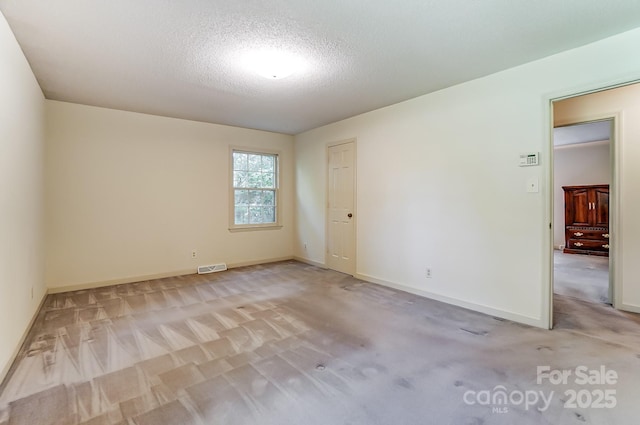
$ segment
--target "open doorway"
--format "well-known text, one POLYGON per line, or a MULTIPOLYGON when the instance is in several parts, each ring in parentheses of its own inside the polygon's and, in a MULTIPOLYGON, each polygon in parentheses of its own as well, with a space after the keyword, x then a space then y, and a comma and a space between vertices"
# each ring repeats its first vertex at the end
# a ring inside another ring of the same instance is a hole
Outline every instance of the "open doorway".
POLYGON ((610 250, 609 195, 612 178, 611 153, 614 140, 614 119, 610 118, 595 121, 576 123, 555 127, 553 132, 554 176, 554 268, 554 294, 573 297, 587 302, 613 304, 613 291, 609 272, 610 250))
MULTIPOLYGON (((609 148, 610 160, 610 186, 607 194, 609 207, 608 216, 609 231, 602 234, 608 233, 608 259, 609 291, 607 301, 617 310, 634 313, 640 313, 640 286, 636 277, 640 274, 640 264, 637 260, 637 254, 640 250, 639 228, 637 219, 640 215, 640 198, 636 196, 640 180, 640 169, 637 165, 640 157, 640 121, 634 118, 640 115, 640 82, 631 82, 614 87, 608 87, 586 93, 552 99, 551 108, 552 129, 586 123, 608 120, 611 124, 611 132, 609 148)), ((554 327, 555 316, 566 317, 561 309, 569 304, 588 310, 595 309, 611 309, 608 305, 601 302, 595 303, 558 295, 554 296, 556 273, 550 273, 552 284, 545 296, 549 296, 550 327, 554 327)), ((553 211, 558 201, 554 200, 554 191, 549 189, 549 202, 551 218, 551 228, 554 232, 558 227, 563 230, 564 220, 556 218, 553 211)), ((554 272, 554 258, 553 235, 551 233, 548 248, 549 271, 554 272)), ((583 197, 584 204, 593 206, 594 198, 587 194, 583 195, 577 194, 583 197)), ((550 164, 557 162, 556 151, 550 143, 550 164)), ((557 177, 554 172, 556 167, 552 165, 550 169, 550 180, 555 187, 557 177)), ((596 212, 600 211, 596 204, 596 212)))

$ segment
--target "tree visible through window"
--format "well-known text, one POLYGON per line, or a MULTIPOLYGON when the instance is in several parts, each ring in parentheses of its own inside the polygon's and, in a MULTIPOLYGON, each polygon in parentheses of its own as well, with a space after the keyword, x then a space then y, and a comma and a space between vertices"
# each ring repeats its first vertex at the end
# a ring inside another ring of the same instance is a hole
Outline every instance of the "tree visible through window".
POLYGON ((233 151, 233 179, 234 201, 234 225, 246 225, 277 224, 277 184, 278 156, 274 154, 258 153, 239 151, 233 151))

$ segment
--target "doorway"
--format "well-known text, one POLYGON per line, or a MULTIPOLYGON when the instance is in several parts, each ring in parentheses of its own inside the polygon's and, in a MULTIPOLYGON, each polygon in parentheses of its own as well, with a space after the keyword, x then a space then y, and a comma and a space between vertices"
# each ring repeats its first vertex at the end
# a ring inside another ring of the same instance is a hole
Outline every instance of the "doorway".
POLYGON ((614 118, 575 123, 555 127, 553 132, 554 178, 553 194, 554 198, 553 270, 554 294, 566 296, 593 303, 613 304, 613 286, 610 277, 610 252, 609 193, 612 180, 612 147, 614 143, 614 118))
POLYGON ((355 140, 350 140, 328 145, 327 224, 327 266, 331 269, 351 275, 356 273, 356 235, 355 231, 356 225, 355 194, 356 182, 355 159, 356 149, 355 140))

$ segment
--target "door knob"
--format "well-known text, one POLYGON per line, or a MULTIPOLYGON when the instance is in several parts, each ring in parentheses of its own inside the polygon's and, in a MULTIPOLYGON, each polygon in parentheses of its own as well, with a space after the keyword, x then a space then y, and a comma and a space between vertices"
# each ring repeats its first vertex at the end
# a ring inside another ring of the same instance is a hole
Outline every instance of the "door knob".
POLYGON ((348 218, 352 218, 353 214, 351 213, 349 213, 347 214, 348 218))

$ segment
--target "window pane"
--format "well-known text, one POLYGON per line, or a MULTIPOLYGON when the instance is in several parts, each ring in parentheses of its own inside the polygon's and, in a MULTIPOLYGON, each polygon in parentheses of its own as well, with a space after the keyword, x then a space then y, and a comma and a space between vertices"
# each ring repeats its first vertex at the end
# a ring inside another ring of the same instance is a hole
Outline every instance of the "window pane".
POLYGON ((263 173, 262 176, 262 186, 260 187, 267 188, 275 188, 275 174, 271 173, 263 173))
POLYGON ((263 205, 268 206, 274 206, 275 204, 275 192, 273 191, 264 191, 263 194, 263 205))
POLYGON ((277 222, 276 212, 277 198, 277 166, 278 156, 273 154, 266 154, 242 152, 232 152, 234 197, 234 224, 239 225, 272 224, 277 222))
POLYGON ((248 167, 247 162, 247 156, 249 156, 245 153, 234 152, 233 154, 234 164, 234 170, 247 170, 248 167))
POLYGON ((250 191, 249 194, 249 204, 252 205, 262 205, 262 191, 250 191))
POLYGON ((275 207, 263 207, 263 219, 265 223, 273 223, 276 221, 275 218, 275 207))
POLYGON ((249 219, 249 209, 248 207, 236 206, 235 209, 235 224, 249 224, 248 217, 249 219))
POLYGON ((248 180, 248 173, 244 171, 234 171, 234 187, 249 187, 248 180))
POLYGON ((248 205, 249 195, 249 191, 247 190, 236 190, 235 193, 235 205, 237 206, 248 205))
POLYGON ((275 172, 275 156, 271 155, 264 155, 262 158, 262 166, 261 170, 264 172, 268 172, 273 173, 275 172))
POLYGON ((261 183, 262 177, 260 172, 249 172, 248 174, 247 185, 246 187, 258 188, 261 187, 261 183))
POLYGON ((252 206, 250 207, 249 208, 249 223, 252 224, 258 224, 263 222, 262 215, 262 207, 258 206, 252 206))
POLYGON ((248 170, 251 171, 260 171, 261 167, 261 165, 262 155, 250 154, 248 154, 248 170))

